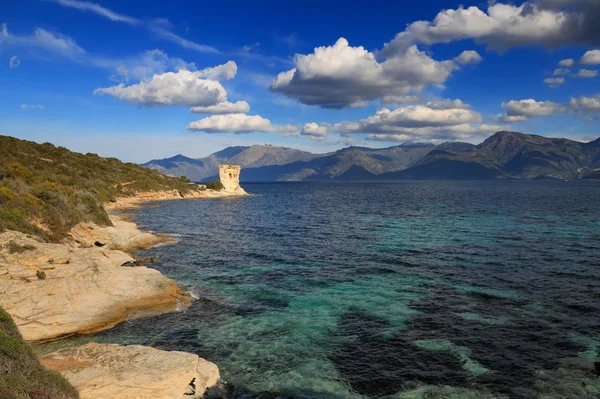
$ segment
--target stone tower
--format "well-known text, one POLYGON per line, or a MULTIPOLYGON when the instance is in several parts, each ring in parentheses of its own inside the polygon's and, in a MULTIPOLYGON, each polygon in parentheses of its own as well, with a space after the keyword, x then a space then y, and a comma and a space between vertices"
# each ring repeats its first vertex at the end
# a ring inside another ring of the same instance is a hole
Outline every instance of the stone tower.
POLYGON ((237 165, 225 165, 221 164, 219 167, 219 176, 220 180, 224 187, 225 191, 235 193, 245 194, 245 191, 240 187, 239 183, 239 179, 241 168, 241 166, 237 165))

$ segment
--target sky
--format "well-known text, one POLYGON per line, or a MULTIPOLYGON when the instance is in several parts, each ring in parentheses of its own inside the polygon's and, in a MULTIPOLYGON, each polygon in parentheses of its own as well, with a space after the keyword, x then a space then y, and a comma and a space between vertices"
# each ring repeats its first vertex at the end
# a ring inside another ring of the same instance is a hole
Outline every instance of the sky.
POLYGON ((298 2, 232 0, 227 2, 120 0, 0 0, 0 133, 38 142, 49 142, 75 150, 137 162, 180 154, 198 158, 232 145, 272 144, 323 153, 351 145, 385 147, 408 141, 423 142, 465 141, 477 144, 497 131, 506 130, 586 141, 597 138, 600 124, 600 0, 459 1, 439 0, 421 2, 309 0, 298 2))

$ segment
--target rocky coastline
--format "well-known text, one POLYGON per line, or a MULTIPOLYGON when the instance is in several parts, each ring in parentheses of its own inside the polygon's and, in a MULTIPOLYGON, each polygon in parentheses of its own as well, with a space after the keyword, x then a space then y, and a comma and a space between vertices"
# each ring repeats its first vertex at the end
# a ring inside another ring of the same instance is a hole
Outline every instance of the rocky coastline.
MULTIPOLYGON (((190 305, 194 299, 157 270, 142 266, 130 255, 135 251, 163 243, 174 243, 169 237, 142 231, 129 218, 114 213, 130 209, 152 201, 205 198, 219 198, 248 195, 237 183, 219 191, 205 189, 192 190, 184 195, 177 191, 143 192, 131 197, 124 197, 105 205, 113 226, 100 226, 93 223, 82 223, 71 229, 68 239, 61 243, 47 243, 38 238, 14 231, 0 233, 0 304, 13 319, 24 339, 30 342, 44 342, 81 334, 88 334, 108 329, 126 320, 182 310, 190 305)), ((45 355, 40 359, 45 366, 62 374, 79 392, 80 398, 187 398, 202 397, 206 389, 216 384, 220 378, 217 366, 191 353, 161 351, 150 347, 89 344, 81 347, 69 348, 45 355)))

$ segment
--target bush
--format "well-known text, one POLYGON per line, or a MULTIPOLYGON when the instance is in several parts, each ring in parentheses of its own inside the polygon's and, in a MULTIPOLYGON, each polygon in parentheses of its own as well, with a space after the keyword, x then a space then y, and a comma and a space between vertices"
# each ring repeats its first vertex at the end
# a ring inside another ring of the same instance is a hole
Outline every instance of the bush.
POLYGON ((18 253, 22 253, 26 251, 35 250, 36 248, 35 246, 27 244, 23 245, 21 245, 13 241, 10 241, 7 248, 10 254, 18 253))
POLYGON ((46 273, 43 271, 42 270, 38 270, 36 273, 37 278, 40 280, 45 280, 46 278, 46 273))
POLYGON ((48 241, 59 241, 66 237, 71 228, 81 222, 94 222, 100 225, 111 225, 110 220, 103 207, 104 203, 114 201, 116 197, 132 196, 141 191, 153 191, 176 190, 184 194, 194 188, 187 179, 165 176, 154 170, 148 169, 132 163, 125 163, 113 158, 102 158, 95 154, 83 154, 72 152, 63 147, 55 147, 49 143, 41 144, 0 135, 0 230, 14 230, 36 235, 48 241))
POLYGON ((58 373, 45 369, 40 363, 33 351, 23 340, 10 316, 0 306, 0 398, 30 398, 75 399, 79 398, 77 391, 58 373))
POLYGON ((214 190, 216 191, 220 191, 224 189, 224 187, 221 181, 219 180, 216 181, 207 183, 206 184, 206 189, 214 190))

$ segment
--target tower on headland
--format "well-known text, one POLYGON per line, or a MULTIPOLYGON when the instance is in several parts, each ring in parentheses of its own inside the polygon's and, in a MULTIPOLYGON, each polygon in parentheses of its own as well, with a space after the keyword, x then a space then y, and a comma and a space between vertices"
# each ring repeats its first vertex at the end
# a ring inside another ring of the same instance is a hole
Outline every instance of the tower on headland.
POLYGON ((241 166, 237 165, 228 165, 220 164, 219 167, 219 176, 220 180, 224 187, 225 191, 233 193, 245 194, 246 192, 240 187, 239 182, 239 178, 241 170, 241 166))

